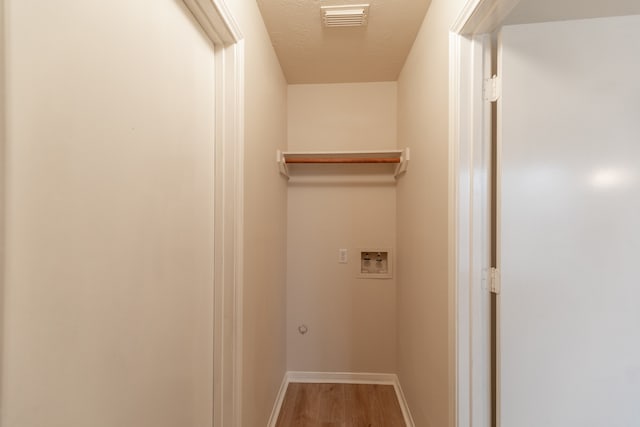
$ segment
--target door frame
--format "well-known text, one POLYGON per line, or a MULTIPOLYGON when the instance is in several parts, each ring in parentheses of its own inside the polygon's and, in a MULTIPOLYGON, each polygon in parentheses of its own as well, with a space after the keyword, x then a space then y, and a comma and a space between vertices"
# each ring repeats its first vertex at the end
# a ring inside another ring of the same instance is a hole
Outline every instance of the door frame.
POLYGON ((453 360, 449 374, 451 384, 449 400, 451 427, 491 427, 491 324, 488 280, 491 257, 491 107, 489 102, 484 100, 484 80, 489 69, 491 47, 490 34, 497 29, 520 0, 468 0, 450 29, 449 38, 449 207, 450 214, 449 239, 450 322, 449 345, 453 360))
POLYGON ((213 389, 213 427, 236 427, 241 425, 242 407, 242 350, 243 252, 243 182, 244 142, 244 41, 239 27, 224 0, 183 0, 197 22, 214 46, 215 68, 214 86, 215 102, 215 122, 214 197, 214 250, 213 389))

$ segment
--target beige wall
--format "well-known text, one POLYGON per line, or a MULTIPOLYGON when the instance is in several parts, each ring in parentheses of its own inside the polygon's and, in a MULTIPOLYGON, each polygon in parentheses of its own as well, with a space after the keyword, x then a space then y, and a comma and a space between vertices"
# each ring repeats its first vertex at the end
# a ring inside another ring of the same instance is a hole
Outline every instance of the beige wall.
MULTIPOLYGON (((396 197, 395 183, 387 167, 386 174, 378 175, 381 170, 359 166, 305 166, 292 169, 293 176, 289 184, 288 207, 288 234, 287 365, 289 370, 308 371, 395 372, 395 336, 396 332, 395 279, 357 279, 356 249, 365 247, 395 247, 396 197), (338 264, 338 248, 348 248, 349 263, 338 264), (310 329, 306 335, 299 334, 297 328, 303 323, 310 329)), ((347 150, 392 149, 396 147, 396 83, 384 83, 312 85, 289 85, 288 118, 289 150, 347 150)))
POLYGON ((453 357, 448 352, 448 223, 450 219, 448 209, 448 30, 464 4, 464 0, 433 0, 427 15, 398 81, 398 145, 411 147, 411 169, 398 184, 398 324, 398 369, 400 380, 417 427, 446 427, 449 421, 448 400, 450 388, 448 370, 453 357))
POLYGON ((141 0, 122 2, 60 0, 55 2, 8 0, 7 77, 6 264, 2 414, 2 426, 131 427, 210 426, 212 407, 212 391, 213 165, 213 50, 181 2, 141 0))
MULTIPOLYGON (((0 21, 1 25, 0 36, 0 319, 4 319, 4 284, 5 280, 4 267, 5 251, 4 253, 5 243, 4 229, 5 221, 5 163, 4 159, 5 155, 5 113, 6 109, 5 94, 5 41, 4 0, 0 0, 0 21)), ((2 411, 2 379, 3 365, 2 361, 4 352, 3 349, 4 342, 3 335, 3 327, 0 326, 0 414, 2 411)), ((0 320, 0 325, 3 321, 4 320, 0 320)))
MULTIPOLYGON (((11 97, 7 114, 10 119, 7 226, 12 231, 8 237, 7 311, 4 320, 6 355, 2 371, 11 373, 3 380, 3 425, 155 425, 208 425, 211 412, 211 349, 212 201, 211 136, 213 111, 211 46, 197 30, 191 17, 179 1, 77 4, 70 1, 47 6, 10 0, 10 53, 11 97)), ((244 340, 244 426, 265 425, 285 370, 285 273, 286 187, 273 161, 276 148, 286 148, 286 84, 254 1, 244 0, 229 3, 245 37, 246 57, 245 239, 244 340)))
POLYGON ((275 158, 276 149, 286 149, 286 83, 265 28, 255 0, 227 1, 245 38, 246 55, 245 120, 245 205, 244 250, 243 387, 243 427, 266 426, 286 369, 286 342, 285 331, 286 309, 286 183, 279 174, 275 158))

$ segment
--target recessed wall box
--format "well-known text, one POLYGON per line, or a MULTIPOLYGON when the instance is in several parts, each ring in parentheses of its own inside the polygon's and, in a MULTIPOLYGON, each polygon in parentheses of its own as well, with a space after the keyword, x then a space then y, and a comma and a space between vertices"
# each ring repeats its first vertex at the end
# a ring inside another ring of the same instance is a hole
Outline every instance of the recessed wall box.
POLYGON ((388 248, 366 248, 362 249, 359 249, 359 271, 356 277, 363 278, 376 278, 387 279, 392 278, 392 251, 388 248))

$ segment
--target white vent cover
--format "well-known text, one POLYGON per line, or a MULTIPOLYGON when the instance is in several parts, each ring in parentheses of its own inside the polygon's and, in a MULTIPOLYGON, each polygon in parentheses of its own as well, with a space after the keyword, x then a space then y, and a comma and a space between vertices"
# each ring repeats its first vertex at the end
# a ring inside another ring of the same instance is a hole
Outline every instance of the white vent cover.
POLYGON ((322 18, 325 27, 350 27, 365 26, 367 25, 369 10, 369 4, 358 4, 354 5, 326 6, 321 7, 322 18))

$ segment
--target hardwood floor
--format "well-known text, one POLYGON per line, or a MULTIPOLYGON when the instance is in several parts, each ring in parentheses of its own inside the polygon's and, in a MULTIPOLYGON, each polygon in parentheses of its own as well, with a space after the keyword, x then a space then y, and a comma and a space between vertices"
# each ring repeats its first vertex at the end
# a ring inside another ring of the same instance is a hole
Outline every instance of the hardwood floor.
POLYGON ((405 427, 403 416, 393 386, 388 385, 340 384, 289 383, 276 427, 405 427))

